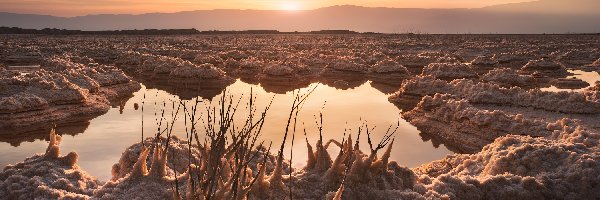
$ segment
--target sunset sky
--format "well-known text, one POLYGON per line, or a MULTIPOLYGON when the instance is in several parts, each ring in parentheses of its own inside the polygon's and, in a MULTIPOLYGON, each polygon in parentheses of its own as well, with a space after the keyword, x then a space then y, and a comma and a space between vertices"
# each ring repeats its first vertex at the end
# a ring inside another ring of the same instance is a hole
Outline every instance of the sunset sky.
POLYGON ((498 4, 522 2, 532 0, 0 0, 0 12, 26 13, 37 14, 45 14, 59 16, 76 16, 92 14, 134 14, 158 12, 172 12, 196 10, 221 9, 249 9, 272 10, 297 10, 312 9, 336 5, 354 5, 372 7, 424 8, 475 8, 498 4))

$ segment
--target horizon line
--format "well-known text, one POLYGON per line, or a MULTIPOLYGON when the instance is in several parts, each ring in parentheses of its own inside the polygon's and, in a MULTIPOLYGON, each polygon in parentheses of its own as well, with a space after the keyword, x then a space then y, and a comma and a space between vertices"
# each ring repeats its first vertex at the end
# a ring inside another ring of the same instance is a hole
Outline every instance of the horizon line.
MULTIPOLYGON (((356 5, 348 4, 344 4, 334 5, 310 9, 287 10, 281 9, 245 9, 223 8, 206 9, 186 10, 171 12, 159 12, 133 13, 101 13, 80 15, 66 16, 61 16, 49 14, 29 13, 24 12, 20 12, 0 11, 0 13, 16 14, 29 15, 35 15, 56 17, 61 18, 73 18, 90 16, 109 15, 124 15, 137 16, 153 14, 172 14, 189 12, 204 11, 274 11, 294 13, 296 12, 317 11, 315 10, 337 7, 348 7, 371 8, 396 9, 411 9, 434 10, 466 10, 481 9, 494 6, 514 4, 512 3, 505 4, 498 4, 480 7, 474 8, 429 8, 407 7, 391 7, 373 6, 375 7, 356 5)), ((528 2, 534 2, 540 0, 535 0, 533 1, 525 1, 528 2)))

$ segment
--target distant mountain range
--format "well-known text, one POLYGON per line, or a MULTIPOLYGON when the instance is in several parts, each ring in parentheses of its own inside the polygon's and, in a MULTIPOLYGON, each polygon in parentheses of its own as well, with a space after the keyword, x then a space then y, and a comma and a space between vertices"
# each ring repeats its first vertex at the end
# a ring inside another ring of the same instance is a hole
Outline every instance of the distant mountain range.
POLYGON ((120 14, 116 15, 108 14, 73 17, 58 17, 46 15, 20 14, 0 12, 0 26, 42 29, 47 28, 90 30, 159 29, 172 29, 195 28, 199 30, 263 30, 302 31, 344 29, 363 32, 400 33, 600 33, 600 0, 541 0, 539 1, 500 5, 474 9, 436 9, 364 7, 347 5, 327 7, 313 10, 293 11, 259 10, 202 10, 171 13, 154 13, 135 15, 120 14))

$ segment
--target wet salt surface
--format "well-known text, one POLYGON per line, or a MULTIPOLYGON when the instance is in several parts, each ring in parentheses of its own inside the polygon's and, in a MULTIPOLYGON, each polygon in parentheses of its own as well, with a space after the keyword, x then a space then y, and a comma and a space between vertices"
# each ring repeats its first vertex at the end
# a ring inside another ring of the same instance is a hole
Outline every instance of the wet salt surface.
MULTIPOLYGON (((322 109, 324 116, 323 137, 325 141, 332 139, 341 140, 346 127, 355 139, 360 120, 367 121, 370 127, 376 126, 372 138, 376 144, 390 125, 400 124, 393 147, 392 159, 405 166, 414 167, 442 158, 451 152, 442 145, 436 148, 430 141, 423 141, 416 128, 400 118, 400 110, 387 100, 387 96, 374 88, 368 82, 356 88, 345 90, 339 90, 323 84, 315 83, 301 90, 305 92, 310 88, 317 86, 315 91, 308 99, 299 115, 298 126, 293 149, 293 163, 295 167, 303 166, 307 158, 304 134, 302 130, 306 128, 308 140, 313 145, 320 138, 315 123, 315 118, 322 109)), ((139 91, 120 108, 112 108, 107 113, 92 120, 85 131, 74 136, 64 134, 61 145, 62 155, 75 150, 79 155, 79 166, 101 180, 108 180, 111 176, 111 166, 118 161, 122 152, 131 145, 141 140, 142 109, 134 110, 135 102, 141 107, 146 94, 144 109, 144 137, 153 136, 157 129, 155 111, 159 115, 164 100, 168 108, 165 113, 165 118, 170 119, 172 100, 179 101, 178 97, 161 90, 143 88, 139 91)), ((274 101, 268 113, 261 137, 266 143, 273 142, 272 152, 279 148, 283 135, 293 97, 292 92, 277 94, 266 92, 260 86, 248 84, 238 80, 226 89, 228 93, 234 95, 234 100, 241 95, 248 98, 251 87, 257 98, 256 107, 262 111, 273 96, 274 101)), ((0 143, 0 166, 22 162, 25 158, 44 151, 48 141, 36 140, 32 142, 23 142, 16 147, 4 142, 0 143)), ((182 138, 186 137, 182 111, 172 133, 182 138)), ((244 121, 246 98, 242 98, 236 120, 240 127, 244 121)), ((360 135, 363 151, 369 150, 365 132, 360 135)), ((339 148, 332 144, 329 150, 333 158, 338 154, 339 148)), ((291 135, 286 146, 286 159, 290 159, 291 135)), ((204 112, 209 101, 204 99, 199 113, 204 112)), ((209 102, 218 106, 219 95, 209 102)), ((191 101, 186 101, 187 106, 192 106, 191 101)), ((200 130, 200 136, 204 133, 200 130)))
POLYGON ((580 79, 585 82, 587 82, 590 86, 584 88, 576 89, 560 89, 555 86, 551 86, 546 88, 541 88, 542 91, 549 91, 553 92, 566 91, 581 91, 589 87, 593 87, 594 86, 596 81, 600 81, 600 74, 597 72, 587 72, 579 70, 569 70, 569 72, 575 74, 567 77, 565 78, 576 78, 580 79))

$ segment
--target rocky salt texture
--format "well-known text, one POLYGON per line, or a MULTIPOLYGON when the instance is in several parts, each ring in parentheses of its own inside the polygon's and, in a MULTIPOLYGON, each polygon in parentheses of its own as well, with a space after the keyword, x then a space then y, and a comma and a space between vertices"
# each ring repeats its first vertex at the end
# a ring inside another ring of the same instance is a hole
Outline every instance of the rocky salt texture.
MULTIPOLYGON (((553 137, 558 133, 563 132, 565 127, 572 129, 579 128, 590 134, 600 134, 600 123, 596 119, 600 116, 597 97, 597 88, 593 87, 580 92, 547 92, 536 89, 527 90, 516 87, 507 88, 499 86, 492 81, 488 83, 481 82, 477 83, 471 80, 461 79, 449 82, 428 76, 418 76, 404 82, 400 90, 390 97, 390 101, 402 106, 408 101, 422 97, 419 103, 412 107, 403 108, 402 117, 430 137, 444 144, 452 150, 458 152, 475 153, 497 138, 511 134, 538 137, 553 137)), ((490 72, 495 74, 504 73, 499 70, 490 72)), ((490 80, 490 76, 484 76, 483 79, 490 80)), ((521 79, 513 79, 517 82, 521 79)))
POLYGON ((479 76, 477 74, 471 66, 461 63, 455 62, 457 63, 434 63, 430 64, 423 69, 422 76, 427 76, 427 75, 435 77, 439 79, 449 80, 465 78, 475 78, 479 76))
MULTIPOLYGON (((574 128, 564 123, 555 123, 547 126, 556 129, 551 136, 536 137, 507 134, 499 137, 483 147, 481 151, 473 154, 452 154, 443 159, 412 169, 407 168, 389 160, 392 150, 393 139, 389 144, 381 143, 369 153, 363 153, 358 149, 359 143, 353 143, 352 135, 340 142, 334 141, 324 143, 318 140, 314 149, 307 141, 308 159, 304 167, 292 170, 292 176, 285 168, 285 164, 270 155, 265 168, 255 162, 246 169, 248 176, 238 191, 238 199, 289 199, 290 191, 293 198, 306 199, 448 199, 523 199, 527 198, 542 199, 566 198, 571 200, 599 196, 600 173, 599 134, 578 127, 574 128), (328 154, 327 149, 336 147, 340 151, 334 158, 328 154)), ((195 164, 189 165, 186 141, 171 137, 169 147, 165 148, 165 137, 156 143, 153 138, 146 139, 145 146, 136 144, 126 150, 118 164, 113 167, 113 179, 105 183, 99 182, 76 165, 77 153, 71 153, 63 157, 59 156, 60 137, 52 133, 49 147, 45 154, 32 156, 22 163, 6 167, 0 174, 0 193, 4 198, 47 199, 65 198, 70 199, 168 199, 174 198, 176 188, 182 196, 177 198, 193 199, 189 179, 205 172, 195 164)), ((217 184, 215 199, 232 199, 231 184, 217 184)), ((193 146, 192 162, 205 163, 204 156, 211 151, 203 147, 193 146)), ((220 175, 226 179, 233 173, 225 169, 220 175)), ((449 95, 437 95, 433 98, 448 100, 449 95)), ((224 163, 232 157, 222 159, 224 163)), ((195 194, 203 194, 201 190, 195 194)))
POLYGON ((574 78, 559 78, 552 80, 550 83, 554 86, 560 89, 578 89, 585 88, 590 86, 590 84, 580 79, 574 78))
POLYGON ((600 102, 600 81, 596 81, 598 82, 595 82, 595 86, 588 88, 584 91, 583 90, 584 95, 588 98, 586 99, 597 102, 600 102))
POLYGON ((501 110, 488 110, 477 108, 464 99, 454 99, 450 94, 437 94, 433 96, 425 96, 421 101, 416 108, 410 111, 403 113, 403 117, 412 124, 416 126, 422 131, 428 133, 435 133, 435 137, 441 140, 446 144, 455 150, 471 153, 476 152, 486 145, 492 142, 497 138, 508 134, 523 135, 527 135, 537 137, 551 136, 554 131, 562 131, 562 127, 556 127, 555 124, 569 124, 573 127, 578 124, 576 121, 566 118, 552 122, 541 119, 530 119, 521 114, 514 114, 506 113, 501 110))
POLYGON ((581 66, 577 69, 583 70, 581 71, 591 72, 595 71, 600 73, 600 58, 597 59, 597 60, 592 63, 581 66))
POLYGON ((24 131, 52 123, 70 122, 90 119, 106 112, 109 108, 110 101, 126 97, 141 88, 139 84, 130 80, 122 71, 110 66, 98 65, 85 65, 73 62, 68 59, 57 57, 47 58, 41 69, 28 74, 10 73, 0 73, 0 128, 24 131))
POLYGON ((448 156, 444 159, 415 169, 420 174, 432 173, 440 175, 433 176, 425 175, 419 176, 419 183, 423 183, 418 188, 429 198, 476 199, 587 199, 599 196, 600 155, 598 155, 598 147, 587 147, 581 144, 568 141, 569 136, 558 140, 551 140, 526 136, 509 135, 504 137, 500 137, 477 153, 472 155, 464 154, 456 154, 448 156))
MULTIPOLYGON (((164 89, 185 85, 191 80, 211 80, 209 84, 190 84, 207 92, 213 84, 237 78, 249 83, 259 83, 272 91, 288 91, 305 86, 305 82, 317 81, 343 89, 356 87, 371 80, 373 86, 390 85, 396 90, 404 79, 408 78, 398 93, 389 98, 395 103, 411 102, 403 108, 403 116, 430 137, 455 150, 474 154, 452 154, 443 159, 411 170, 387 159, 392 151, 388 146, 373 152, 360 152, 352 143, 350 137, 341 142, 307 144, 309 159, 306 167, 288 170, 285 161, 278 165, 276 156, 269 155, 265 170, 259 170, 256 163, 250 165, 247 171, 258 176, 254 186, 238 191, 250 199, 287 199, 291 193, 297 199, 566 199, 589 199, 599 196, 598 120, 599 84, 578 92, 543 92, 532 88, 545 87, 551 80, 566 77, 566 67, 591 71, 598 69, 597 53, 598 35, 555 36, 510 36, 362 35, 347 36, 311 35, 256 36, 207 35, 172 37, 127 36, 123 37, 59 37, 37 36, 24 38, 4 36, 8 42, 0 45, 0 62, 15 63, 15 59, 36 60, 47 55, 59 55, 55 61, 66 60, 73 63, 55 68, 41 66, 44 74, 32 74, 53 87, 76 94, 64 101, 78 102, 77 92, 89 91, 82 103, 54 104, 43 98, 13 95, 13 101, 2 109, 24 108, 22 122, 48 112, 56 113, 47 118, 62 117, 51 109, 67 107, 81 112, 86 105, 106 106, 106 96, 128 93, 118 84, 110 86, 77 67, 76 62, 99 71, 102 66, 115 65, 126 72, 144 79, 146 86, 164 89), (59 73, 80 89, 74 89, 51 73, 59 73), (43 100, 49 105, 42 110, 16 104, 44 105, 43 100), (442 71, 427 66, 432 63, 443 63, 442 71), (437 77, 419 76, 411 79, 402 66, 412 74, 431 75, 437 77), (340 154, 330 156, 325 149, 332 149, 340 154), (77 56, 61 55, 75 49, 77 56), (496 70, 492 67, 511 68, 496 70), (89 64, 95 61, 105 64, 89 64)), ((162 139, 159 146, 150 139, 126 149, 118 164, 113 166, 113 179, 106 183, 75 185, 75 182, 95 182, 94 178, 81 179, 52 171, 53 176, 40 182, 37 176, 28 176, 27 162, 0 173, 0 197, 54 199, 62 197, 112 199, 117 198, 164 199, 173 197, 174 183, 178 184, 182 198, 189 198, 188 179, 197 175, 187 170, 199 167, 175 156, 186 150, 187 142, 174 138, 167 149, 162 139), (32 181, 35 187, 23 187, 10 180, 32 181), (64 181, 53 181, 63 177, 75 187, 63 187, 64 181)), ((218 186, 219 199, 231 198, 231 187, 225 183, 218 186)), ((0 68, 2 78, 12 79, 22 75, 0 68)), ((201 160, 207 149, 196 147, 202 151, 194 152, 193 160, 201 160)), ((59 172, 69 165, 47 165, 59 172)), ((91 113, 98 108, 87 106, 90 110, 80 113, 91 113)), ((196 97, 199 93, 185 93, 190 97, 196 97)), ((173 94, 183 95, 178 87, 173 94)), ((36 156, 27 160, 39 160, 36 156)), ((60 103, 64 99, 53 99, 60 103)))
POLYGON ((566 68, 559 63, 548 58, 540 58, 542 59, 528 61, 528 63, 521 68, 521 71, 532 73, 538 73, 542 75, 553 77, 564 77, 572 74, 568 72, 566 68))
POLYGON ((64 156, 60 156, 60 146, 61 137, 57 135, 52 131, 50 135, 50 143, 45 153, 32 156, 21 163, 6 166, 0 174, 0 197, 8 199, 88 199, 92 195, 94 190, 99 188, 101 184, 96 178, 88 174, 77 165, 78 153, 72 152, 64 156))
POLYGON ((161 56, 152 54, 127 51, 120 56, 116 62, 116 66, 132 75, 137 79, 143 80, 145 85, 149 88, 156 88, 170 92, 179 95, 185 99, 190 99, 199 96, 210 99, 219 94, 225 88, 236 81, 228 75, 222 70, 209 63, 196 64, 184 59, 168 56, 161 56))
POLYGON ((390 101, 395 102, 407 96, 418 96, 433 95, 437 93, 445 94, 443 93, 451 94, 475 104, 493 104, 500 105, 515 106, 567 113, 586 114, 600 114, 600 104, 596 101, 592 101, 586 98, 584 94, 576 92, 548 92, 537 89, 526 90, 518 87, 504 88, 496 84, 488 83, 477 83, 473 81, 464 79, 460 79, 449 82, 429 76, 418 76, 406 81, 405 81, 399 91, 390 97, 390 101))
POLYGON ((517 70, 512 69, 508 68, 496 68, 498 69, 491 70, 485 74, 481 77, 481 81, 486 82, 497 84, 503 87, 509 88, 515 86, 523 88, 529 88, 537 86, 537 82, 535 78, 531 75, 527 75, 519 74, 517 70))

